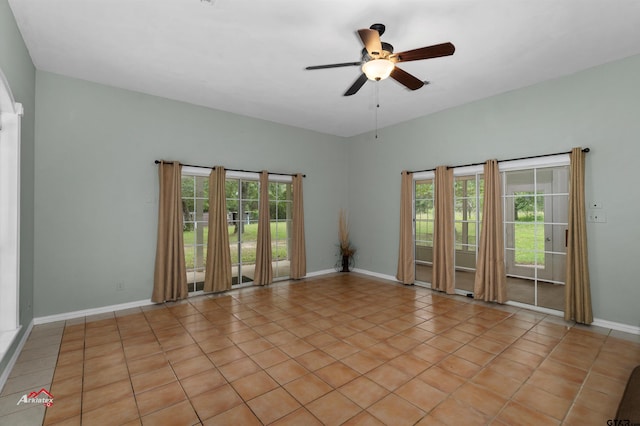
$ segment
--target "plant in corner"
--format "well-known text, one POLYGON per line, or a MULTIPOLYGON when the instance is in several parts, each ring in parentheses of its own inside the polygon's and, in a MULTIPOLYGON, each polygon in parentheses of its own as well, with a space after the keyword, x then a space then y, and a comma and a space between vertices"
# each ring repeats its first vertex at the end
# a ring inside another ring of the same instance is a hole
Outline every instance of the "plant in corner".
POLYGON ((352 246, 349 237, 349 232, 347 219, 346 212, 342 209, 340 209, 339 216, 339 245, 341 260, 341 264, 342 268, 339 272, 349 272, 350 263, 353 262, 353 257, 356 251, 355 247, 352 246))

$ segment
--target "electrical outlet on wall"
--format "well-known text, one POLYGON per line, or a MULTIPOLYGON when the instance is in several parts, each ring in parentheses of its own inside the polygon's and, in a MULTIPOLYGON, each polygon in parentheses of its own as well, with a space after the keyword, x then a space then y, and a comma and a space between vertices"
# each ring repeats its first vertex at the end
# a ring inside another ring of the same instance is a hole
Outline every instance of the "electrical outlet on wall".
POLYGON ((603 206, 601 202, 596 201, 592 201, 589 205, 589 208, 594 209, 602 209, 603 206))
POLYGON ((588 222, 599 223, 603 223, 607 222, 606 215, 603 211, 597 211, 589 210, 587 214, 587 220, 588 222))

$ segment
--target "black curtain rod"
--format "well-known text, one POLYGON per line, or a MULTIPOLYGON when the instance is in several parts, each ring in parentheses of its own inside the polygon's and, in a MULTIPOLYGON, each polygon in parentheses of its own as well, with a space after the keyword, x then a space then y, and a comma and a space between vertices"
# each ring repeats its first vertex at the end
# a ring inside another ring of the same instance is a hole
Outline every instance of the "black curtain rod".
MULTIPOLYGON (((514 161, 547 157, 551 156, 567 154, 571 154, 571 151, 565 152, 550 154, 545 154, 530 156, 523 157, 511 159, 502 160, 498 160, 498 163, 509 161, 514 161)), ((455 166, 447 166, 447 169, 456 168, 476 166, 485 164, 485 162, 480 162, 478 163, 473 163, 455 166)), ((414 171, 408 171, 409 174, 418 173, 424 172, 435 171, 435 167, 431 169, 429 169, 414 171)), ((586 153, 590 152, 590 148, 585 148, 581 151, 586 153)))
MULTIPOLYGON (((180 163, 182 166, 200 168, 211 169, 215 170, 216 167, 204 166, 196 165, 192 165, 180 163)), ((231 169, 225 168, 225 170, 238 172, 253 173, 261 173, 260 171, 256 171, 237 169, 231 169)), ((297 174, 281 173, 270 172, 268 173, 272 175, 289 176, 294 176, 297 174)), ((171 162, 160 160, 155 160, 155 164, 159 164, 163 162, 169 163, 171 162)), ((306 174, 301 175, 306 178, 306 174)))

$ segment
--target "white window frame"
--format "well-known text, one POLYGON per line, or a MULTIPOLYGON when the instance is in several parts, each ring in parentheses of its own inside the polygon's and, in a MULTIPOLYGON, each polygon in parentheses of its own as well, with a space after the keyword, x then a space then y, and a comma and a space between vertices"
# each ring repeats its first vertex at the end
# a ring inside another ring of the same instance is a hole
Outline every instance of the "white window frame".
POLYGON ((519 160, 505 161, 499 162, 499 172, 525 170, 535 168, 539 168, 561 166, 566 166, 570 164, 570 154, 559 154, 557 155, 541 156, 541 157, 519 160))
MULTIPOLYGON (((226 179, 235 179, 254 180, 259 181, 260 175, 259 173, 251 172, 246 172, 226 170, 226 179)), ((213 169, 202 167, 182 166, 182 174, 198 176, 204 176, 208 177, 213 169)), ((272 182, 291 183, 293 180, 292 176, 288 175, 269 174, 269 181, 272 182)))
POLYGON ((20 248, 20 148, 22 105, 15 102, 7 80, 0 69, 0 294, 0 358, 4 355, 20 328, 19 317, 20 248))

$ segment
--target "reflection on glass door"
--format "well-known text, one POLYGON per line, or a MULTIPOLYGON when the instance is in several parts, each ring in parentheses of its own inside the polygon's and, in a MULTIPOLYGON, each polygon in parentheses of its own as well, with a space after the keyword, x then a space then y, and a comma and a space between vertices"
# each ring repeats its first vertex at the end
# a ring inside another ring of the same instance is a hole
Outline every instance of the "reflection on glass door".
POLYGON ((484 198, 484 180, 482 174, 471 174, 473 175, 456 176, 454 182, 454 219, 455 241, 455 288, 467 292, 473 292, 477 255, 477 249, 480 236, 481 215, 484 198))
POLYGON ((414 181, 414 242, 415 264, 415 271, 416 281, 424 283, 431 283, 432 279, 433 247, 434 211, 434 179, 424 179, 414 181))
POLYGON ((272 256, 273 278, 276 279, 290 276, 290 253, 292 230, 292 184, 288 182, 269 182, 269 203, 271 235, 272 256))
POLYGON ((568 166, 537 168, 504 172, 504 192, 505 255, 509 300, 559 310, 564 310, 564 288, 566 252, 566 234, 568 227, 568 166))
POLYGON ((203 291, 205 268, 207 249, 209 204, 208 199, 208 176, 196 176, 183 174, 182 181, 183 238, 187 276, 188 292, 203 291))
POLYGON ((255 267, 257 240, 259 185, 259 181, 226 178, 226 192, 227 214, 230 250, 232 266, 232 284, 236 285, 248 282, 252 282, 255 274, 255 267))

